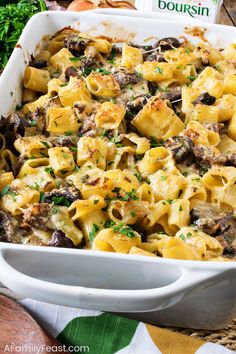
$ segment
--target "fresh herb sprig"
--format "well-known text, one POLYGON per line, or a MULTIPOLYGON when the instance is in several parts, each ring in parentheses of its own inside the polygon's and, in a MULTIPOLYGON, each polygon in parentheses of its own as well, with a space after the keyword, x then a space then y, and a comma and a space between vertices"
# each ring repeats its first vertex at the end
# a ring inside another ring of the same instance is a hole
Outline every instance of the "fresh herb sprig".
POLYGON ((0 69, 3 69, 6 65, 9 58, 16 44, 27 21, 35 14, 39 12, 47 10, 44 0, 21 0, 16 3, 9 4, 5 6, 0 6, 0 62, 0 69))

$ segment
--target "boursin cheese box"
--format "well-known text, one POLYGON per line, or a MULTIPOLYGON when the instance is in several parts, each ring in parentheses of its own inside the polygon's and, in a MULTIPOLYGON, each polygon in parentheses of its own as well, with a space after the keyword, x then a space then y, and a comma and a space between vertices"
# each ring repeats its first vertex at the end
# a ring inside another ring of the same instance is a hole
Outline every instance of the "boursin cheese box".
POLYGON ((138 0, 135 4, 138 9, 145 12, 148 11, 161 12, 178 14, 187 16, 194 19, 199 19, 211 23, 217 23, 219 18, 220 9, 223 2, 223 0, 138 0))

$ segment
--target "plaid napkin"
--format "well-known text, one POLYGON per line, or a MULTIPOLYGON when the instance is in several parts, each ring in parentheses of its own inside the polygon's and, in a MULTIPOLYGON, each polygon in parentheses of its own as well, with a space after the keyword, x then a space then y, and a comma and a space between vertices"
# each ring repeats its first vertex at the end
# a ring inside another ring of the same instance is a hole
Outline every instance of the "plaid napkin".
POLYGON ((74 347, 79 352, 94 354, 162 354, 228 354, 234 352, 224 347, 211 343, 206 343, 201 340, 187 336, 151 325, 108 313, 104 313, 96 311, 78 309, 44 303, 29 299, 18 300, 46 330, 62 344, 74 347))

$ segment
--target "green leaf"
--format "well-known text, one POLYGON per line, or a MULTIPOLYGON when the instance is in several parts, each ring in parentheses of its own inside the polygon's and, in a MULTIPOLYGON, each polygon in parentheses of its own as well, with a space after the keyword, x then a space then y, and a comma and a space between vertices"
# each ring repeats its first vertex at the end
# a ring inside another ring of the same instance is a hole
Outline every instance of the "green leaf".
POLYGON ((49 149, 50 147, 50 146, 47 141, 40 141, 45 147, 49 149))
POLYGON ((115 222, 112 220, 109 219, 105 221, 107 222, 104 223, 104 228, 110 228, 115 225, 115 222))
POLYGON ((21 0, 19 1, 14 1, 17 3, 9 3, 13 1, 8 1, 8 4, 5 6, 0 6, 0 62, 0 69, 4 68, 7 63, 9 57, 17 42, 24 27, 27 22, 35 13, 47 10, 44 0, 21 0))
POLYGON ((159 67, 156 67, 154 71, 156 73, 163 74, 163 69, 159 67))
POLYGON ((71 321, 70 321, 57 338, 60 343, 67 346, 85 346, 89 347, 89 354, 112 354, 117 352, 129 345, 134 335, 139 324, 138 321, 118 316, 108 313, 104 313, 98 316, 80 317, 75 318, 71 321))
POLYGON ((130 226, 126 225, 125 226, 122 222, 120 225, 117 225, 113 226, 113 231, 126 236, 131 238, 136 237, 136 235, 132 228, 130 226))
POLYGON ((1 197, 3 197, 8 193, 10 189, 10 185, 8 185, 4 187, 1 192, 1 197))
POLYGON ((52 196, 52 201, 55 205, 66 206, 67 206, 67 207, 71 205, 70 201, 66 198, 63 196, 54 196, 53 198, 52 196))
POLYGON ((98 68, 94 70, 96 71, 94 72, 100 73, 104 75, 108 75, 112 73, 104 68, 98 68))
POLYGON ((44 202, 45 194, 44 192, 40 191, 40 197, 39 202, 42 203, 44 202))
POLYGON ((89 233, 89 235, 90 243, 92 244, 96 235, 100 230, 99 226, 97 224, 93 224, 92 229, 89 233))

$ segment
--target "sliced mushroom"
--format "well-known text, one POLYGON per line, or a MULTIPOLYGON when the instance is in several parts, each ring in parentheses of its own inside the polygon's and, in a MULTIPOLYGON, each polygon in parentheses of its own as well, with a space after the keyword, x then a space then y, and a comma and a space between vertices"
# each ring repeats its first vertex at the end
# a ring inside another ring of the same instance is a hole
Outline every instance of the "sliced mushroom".
POLYGON ((121 88, 123 88, 129 84, 136 84, 140 82, 141 81, 141 77, 136 73, 128 73, 120 71, 113 74, 114 78, 115 77, 121 88))
POLYGON ((192 102, 194 106, 195 105, 199 104, 208 105, 213 105, 215 103, 216 99, 213 95, 212 97, 208 92, 204 92, 206 93, 201 94, 197 99, 192 102))
POLYGON ((176 136, 171 138, 170 138, 165 141, 165 145, 171 152, 173 156, 173 157, 177 163, 181 163, 189 159, 189 163, 191 163, 193 158, 193 143, 191 139, 187 137, 183 136, 176 136))
POLYGON ((64 188, 56 189, 55 189, 50 192, 45 193, 44 198, 44 202, 47 203, 53 203, 59 205, 69 206, 75 201, 82 198, 79 190, 73 187, 62 187, 64 188))
POLYGON ((59 230, 57 230, 53 232, 51 240, 50 240, 48 245, 52 247, 70 248, 76 248, 76 247, 72 241, 61 231, 59 230))
POLYGON ((161 48, 162 51, 165 51, 170 50, 175 48, 179 48, 181 44, 180 43, 178 39, 173 37, 166 37, 168 38, 163 38, 156 42, 154 46, 152 47, 157 48, 157 47, 161 48))
POLYGON ((23 218, 23 223, 24 221, 25 226, 29 226, 40 229, 41 230, 47 231, 51 229, 50 215, 52 206, 50 204, 46 203, 35 203, 30 205, 28 209, 25 210, 23 218))
POLYGON ((64 42, 64 46, 74 55, 77 56, 84 54, 85 49, 87 45, 91 40, 89 39, 83 38, 78 35, 71 35, 67 37, 64 42))
POLYGON ((137 115, 140 110, 146 105, 148 101, 151 97, 150 95, 146 95, 142 94, 142 95, 137 96, 133 99, 127 102, 126 106, 127 110, 127 118, 131 119, 132 118, 136 115, 137 115))
POLYGON ((224 156, 220 154, 221 155, 216 155, 214 150, 209 146, 201 145, 197 145, 193 147, 193 152, 195 159, 196 163, 200 166, 203 166, 210 167, 214 164, 224 165, 227 161, 227 158, 224 156))
POLYGON ((27 120, 23 117, 15 113, 12 113, 11 115, 6 118, 6 117, 1 116, 0 119, 0 132, 4 135, 6 139, 7 145, 12 146, 15 140, 20 137, 24 136, 25 131, 26 127, 29 127, 29 124, 27 120))
POLYGON ((13 227, 8 216, 4 211, 0 210, 0 241, 3 242, 11 242, 13 237, 14 233, 13 227))
POLYGON ((45 67, 49 64, 48 63, 46 59, 40 59, 32 61, 29 65, 36 68, 40 69, 45 67))

